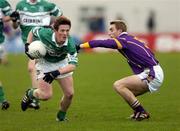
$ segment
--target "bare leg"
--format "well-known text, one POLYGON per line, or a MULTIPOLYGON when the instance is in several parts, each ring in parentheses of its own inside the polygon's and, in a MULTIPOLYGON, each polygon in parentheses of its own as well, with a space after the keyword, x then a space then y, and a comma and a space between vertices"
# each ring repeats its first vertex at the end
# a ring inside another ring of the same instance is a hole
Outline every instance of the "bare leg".
POLYGON ((0 64, 5 65, 9 64, 8 63, 7 55, 4 55, 3 58, 0 59, 0 64))
MULTIPOLYGON (((28 69, 31 79, 32 84, 32 88, 38 88, 38 83, 36 79, 36 73, 35 64, 35 60, 29 60, 28 63, 28 69)), ((39 106, 40 104, 38 99, 32 99, 34 100, 30 103, 29 107, 36 109, 39 109, 41 107, 39 106)))
POLYGON ((138 120, 141 120, 149 118, 149 115, 144 109, 141 105, 139 101, 137 100, 136 96, 143 94, 149 91, 147 84, 138 77, 139 76, 134 75, 132 76, 126 77, 122 79, 115 82, 114 84, 114 88, 117 92, 117 93, 121 95, 125 101, 129 104, 134 111, 134 113, 131 118, 138 120))
POLYGON ((66 113, 68 109, 71 104, 74 93, 73 83, 73 79, 72 76, 70 76, 60 79, 58 79, 58 81, 61 86, 63 92, 63 96, 60 102, 60 109, 57 114, 57 119, 55 120, 60 121, 64 121, 65 119, 66 113))
POLYGON ((33 91, 33 96, 38 99, 43 100, 47 100, 51 98, 53 94, 53 90, 52 85, 46 82, 42 79, 39 79, 38 82, 38 88, 33 91))
POLYGON ((38 84, 36 78, 36 73, 35 64, 35 60, 29 60, 28 63, 28 70, 31 78, 32 86, 33 88, 37 88, 38 86, 38 84))
POLYGON ((149 90, 146 83, 139 78, 138 76, 134 75, 132 76, 126 77, 120 80, 119 80, 114 83, 114 88, 117 92, 119 94, 126 100, 129 105, 133 104, 135 100, 136 101, 137 100, 136 96, 143 94, 146 92, 150 91, 149 90))
POLYGON ((39 87, 37 88, 32 88, 27 90, 26 93, 23 98, 21 102, 21 109, 24 111, 28 110, 26 109, 30 107, 30 104, 34 103, 31 101, 35 100, 39 100, 39 99, 43 100, 47 100, 51 98, 52 96, 52 88, 51 84, 50 84, 46 82, 42 79, 39 79, 38 82, 39 87))
POLYGON ((72 76, 70 76, 63 78, 58 80, 58 81, 61 86, 63 92, 63 96, 61 100, 60 105, 61 111, 62 111, 66 112, 70 105, 74 94, 73 81, 73 80, 72 76))

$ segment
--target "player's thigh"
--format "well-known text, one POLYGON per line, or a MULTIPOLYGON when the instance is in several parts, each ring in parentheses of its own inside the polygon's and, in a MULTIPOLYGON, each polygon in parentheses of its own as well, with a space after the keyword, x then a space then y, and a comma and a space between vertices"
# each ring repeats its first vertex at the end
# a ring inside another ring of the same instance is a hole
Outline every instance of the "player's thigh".
POLYGON ((29 60, 28 63, 28 70, 31 71, 35 70, 35 60, 29 60))
POLYGON ((131 91, 134 93, 132 94, 138 95, 142 94, 148 91, 149 91, 147 83, 143 81, 136 75, 131 75, 133 76, 129 76, 122 79, 116 82, 119 82, 122 86, 123 88, 123 86, 127 88, 131 91))
POLYGON ((64 94, 67 95, 73 95, 74 93, 73 80, 73 79, 72 75, 62 78, 58 79, 57 80, 60 85, 62 89, 64 94))
POLYGON ((38 79, 38 89, 39 89, 44 92, 52 94, 53 91, 52 84, 50 84, 46 82, 42 79, 38 79))

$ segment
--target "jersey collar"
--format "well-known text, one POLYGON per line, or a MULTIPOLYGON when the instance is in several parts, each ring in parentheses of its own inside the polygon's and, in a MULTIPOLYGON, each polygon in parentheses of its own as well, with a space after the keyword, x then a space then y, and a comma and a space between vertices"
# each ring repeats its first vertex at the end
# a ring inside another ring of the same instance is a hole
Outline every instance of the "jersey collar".
POLYGON ((52 36, 52 41, 55 42, 55 43, 57 47, 67 46, 68 42, 68 37, 66 40, 64 43, 64 44, 61 45, 57 44, 56 40, 55 39, 55 33, 53 33, 52 36))
POLYGON ((118 36, 121 36, 125 34, 127 35, 129 33, 125 32, 123 32, 118 36))

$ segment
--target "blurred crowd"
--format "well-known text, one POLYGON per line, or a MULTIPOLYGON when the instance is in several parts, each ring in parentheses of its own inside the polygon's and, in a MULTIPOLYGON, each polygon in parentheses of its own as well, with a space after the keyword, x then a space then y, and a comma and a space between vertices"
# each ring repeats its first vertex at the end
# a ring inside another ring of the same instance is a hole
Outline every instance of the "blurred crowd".
MULTIPOLYGON (((99 6, 95 7, 82 6, 79 10, 80 12, 79 18, 78 19, 81 26, 79 32, 86 32, 82 34, 80 33, 75 34, 71 34, 74 39, 76 44, 79 44, 83 42, 83 41, 87 41, 95 37, 100 35, 100 36, 104 37, 105 32, 107 32, 106 26, 107 22, 106 15, 106 8, 104 7, 99 6)), ((23 42, 22 42, 21 38, 21 34, 20 29, 14 30, 10 22, 6 22, 4 28, 4 32, 6 36, 5 47, 8 52, 15 53, 19 53, 24 52, 23 42)), ((154 11, 152 10, 149 11, 149 17, 148 15, 146 23, 147 32, 152 33, 155 31, 156 26, 155 15, 156 15, 154 11)), ((117 14, 115 19, 124 20, 123 15, 118 13, 117 14)))

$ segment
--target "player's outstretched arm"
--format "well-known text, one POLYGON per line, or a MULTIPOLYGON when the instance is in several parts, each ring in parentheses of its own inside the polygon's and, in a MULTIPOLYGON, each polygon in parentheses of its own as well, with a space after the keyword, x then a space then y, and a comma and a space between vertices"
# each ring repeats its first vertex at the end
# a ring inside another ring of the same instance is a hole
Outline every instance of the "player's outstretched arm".
POLYGON ((101 47, 115 49, 121 49, 122 47, 121 43, 116 39, 107 39, 103 40, 92 40, 88 42, 81 44, 79 46, 80 50, 82 48, 92 48, 101 47))

